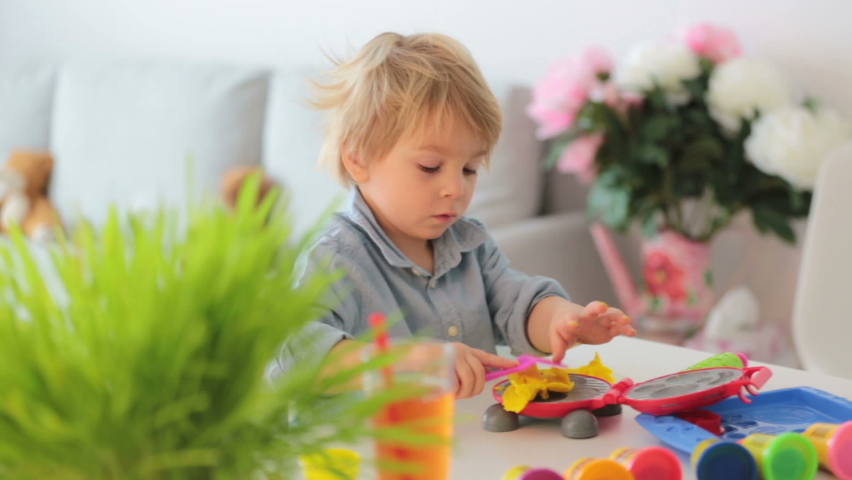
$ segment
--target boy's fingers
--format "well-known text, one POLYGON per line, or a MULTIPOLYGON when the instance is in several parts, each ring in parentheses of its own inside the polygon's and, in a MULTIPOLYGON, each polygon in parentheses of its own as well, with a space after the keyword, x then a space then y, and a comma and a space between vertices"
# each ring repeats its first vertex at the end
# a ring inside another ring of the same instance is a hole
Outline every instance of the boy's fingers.
POLYGON ((636 335, 636 331, 631 326, 627 325, 620 325, 615 323, 609 327, 609 334, 613 337, 620 335, 630 336, 631 337, 636 335))
POLYGON ((598 323, 604 326, 617 325, 626 325, 631 322, 630 318, 623 314, 624 313, 617 309, 611 309, 604 314, 598 317, 598 323))
POLYGON ((477 349, 471 349, 471 353, 479 362, 484 367, 501 369, 514 367, 518 365, 517 361, 512 360, 477 349))
POLYGON ((578 322, 571 320, 558 325, 551 336, 551 348, 553 357, 553 361, 558 363, 563 360, 565 353, 571 343, 576 340, 576 332, 579 327, 578 322))
POLYGON ((555 337, 551 339, 552 360, 557 363, 559 363, 564 359, 565 353, 567 349, 567 342, 560 337, 555 337))
POLYGON ((481 363, 473 354, 466 356, 466 361, 472 372, 474 377, 472 387, 471 396, 479 395, 484 389, 486 372, 484 367, 481 363))
POLYGON ((624 335, 631 336, 636 336, 636 331, 631 323, 633 321, 626 315, 622 315, 616 319, 614 324, 620 327, 620 333, 624 335))
POLYGON ((609 307, 605 302, 596 301, 590 303, 583 309, 582 316, 585 317, 594 317, 606 313, 609 307))
POLYGON ((474 376, 470 367, 464 359, 460 359, 456 364, 456 374, 459 380, 459 385, 457 389, 456 396, 459 399, 469 398, 474 383, 474 376))

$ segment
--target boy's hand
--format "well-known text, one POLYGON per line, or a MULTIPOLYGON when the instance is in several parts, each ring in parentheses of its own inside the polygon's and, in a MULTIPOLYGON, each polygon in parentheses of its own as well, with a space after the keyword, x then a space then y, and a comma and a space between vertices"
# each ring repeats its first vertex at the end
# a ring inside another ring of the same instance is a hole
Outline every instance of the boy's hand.
POLYGON ((578 342, 593 345, 607 343, 618 335, 635 336, 636 332, 630 324, 631 320, 620 310, 616 308, 610 308, 605 302, 592 302, 580 311, 570 308, 558 309, 554 314, 550 323, 549 334, 554 362, 561 362, 568 348, 578 342))
POLYGON ((517 362, 473 348, 461 343, 453 343, 455 354, 455 374, 456 381, 454 385, 456 398, 461 399, 469 398, 479 394, 484 390, 486 369, 491 368, 503 369, 517 366, 517 362))

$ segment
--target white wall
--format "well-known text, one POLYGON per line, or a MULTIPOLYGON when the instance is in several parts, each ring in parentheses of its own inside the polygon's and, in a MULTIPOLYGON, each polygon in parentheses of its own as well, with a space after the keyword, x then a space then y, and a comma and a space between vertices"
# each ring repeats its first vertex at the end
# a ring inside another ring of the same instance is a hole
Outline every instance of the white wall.
POLYGON ((841 0, 630 0, 619 1, 559 0, 417 0, 0 0, 0 62, 21 58, 56 59, 80 56, 162 55, 269 64, 322 64, 321 49, 344 53, 347 44, 357 46, 383 30, 408 32, 430 30, 452 34, 469 46, 492 82, 534 82, 552 61, 589 43, 602 44, 621 56, 633 42, 659 37, 683 21, 706 20, 726 24, 741 33, 746 43, 782 67, 815 94, 852 115, 852 96, 845 94, 845 80, 852 77, 852 36, 849 32, 852 2, 841 0))

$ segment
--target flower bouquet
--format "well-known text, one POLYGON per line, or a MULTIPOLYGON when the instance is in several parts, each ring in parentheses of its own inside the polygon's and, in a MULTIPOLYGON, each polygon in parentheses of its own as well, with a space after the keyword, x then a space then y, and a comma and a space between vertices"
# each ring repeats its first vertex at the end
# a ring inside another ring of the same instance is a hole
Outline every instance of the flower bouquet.
POLYGON ((723 28, 701 23, 684 29, 664 41, 637 45, 618 66, 602 48, 589 48, 578 57, 556 62, 536 87, 527 113, 539 124, 538 135, 553 144, 544 166, 572 173, 589 185, 588 212, 595 224, 592 231, 624 307, 636 314, 646 313, 700 324, 712 302, 712 276, 707 266, 710 240, 743 212, 750 213, 756 229, 795 243, 792 220, 808 215, 812 190, 821 160, 830 150, 852 137, 852 125, 835 111, 797 93, 785 75, 763 60, 744 55, 735 33, 723 28), (631 288, 604 227, 623 232, 636 223, 645 234, 644 299, 631 288))

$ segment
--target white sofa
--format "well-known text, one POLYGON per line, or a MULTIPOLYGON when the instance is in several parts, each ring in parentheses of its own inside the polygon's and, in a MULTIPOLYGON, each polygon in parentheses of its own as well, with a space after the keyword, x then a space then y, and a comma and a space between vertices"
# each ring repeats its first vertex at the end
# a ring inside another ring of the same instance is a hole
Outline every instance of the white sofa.
MULTIPOLYGON (((50 195, 69 224, 80 215, 99 223, 111 203, 126 208, 147 208, 161 201, 171 205, 189 196, 188 185, 198 194, 215 194, 223 172, 236 165, 262 165, 291 195, 291 207, 299 232, 311 226, 331 203, 343 208, 348 194, 314 166, 321 139, 321 116, 304 105, 309 93, 306 80, 312 72, 307 69, 274 70, 232 65, 195 64, 166 61, 125 61, 41 66, 8 67, 0 71, 0 158, 5 159, 12 148, 50 149, 57 159, 50 195), (187 165, 194 181, 187 183, 187 165)), ((559 280, 577 301, 615 300, 587 230, 580 196, 542 216, 546 179, 538 165, 543 146, 534 138, 534 125, 523 112, 530 95, 527 88, 494 87, 505 108, 505 129, 494 156, 492 170, 483 174, 469 214, 484 220, 516 268, 529 273, 549 275, 559 280)))

